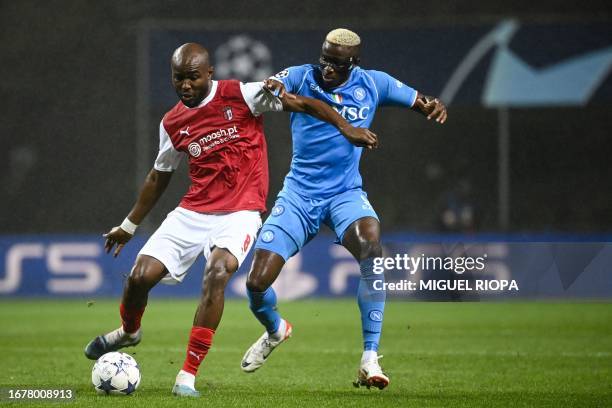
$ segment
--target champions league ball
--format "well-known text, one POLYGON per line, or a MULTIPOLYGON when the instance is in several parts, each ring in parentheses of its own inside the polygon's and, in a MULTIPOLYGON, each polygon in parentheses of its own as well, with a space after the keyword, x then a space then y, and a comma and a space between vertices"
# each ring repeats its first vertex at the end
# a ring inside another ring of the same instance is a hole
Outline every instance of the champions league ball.
POLYGON ((215 51, 214 58, 215 76, 220 79, 237 79, 244 82, 263 80, 273 74, 271 62, 271 53, 268 47, 263 43, 245 35, 240 35, 231 38, 226 42, 219 46, 215 51))
POLYGON ((120 395, 129 395, 136 391, 140 383, 141 377, 140 371, 136 360, 128 354, 120 352, 109 352, 100 357, 96 362, 92 370, 92 382, 98 394, 109 395, 109 394, 120 395))

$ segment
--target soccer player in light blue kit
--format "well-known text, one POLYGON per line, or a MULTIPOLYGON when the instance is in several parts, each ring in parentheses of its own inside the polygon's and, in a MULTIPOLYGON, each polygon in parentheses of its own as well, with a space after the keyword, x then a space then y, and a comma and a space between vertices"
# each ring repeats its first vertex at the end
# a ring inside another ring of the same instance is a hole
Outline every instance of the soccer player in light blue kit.
MULTIPOLYGON (((276 296, 271 286, 279 274, 285 262, 296 253, 317 234, 322 223, 326 224, 335 232, 337 239, 359 262, 361 274, 358 292, 358 301, 361 317, 364 347, 356 385, 373 386, 382 389, 389 384, 389 379, 378 363, 378 350, 385 305, 385 291, 374 289, 373 282, 385 276, 373 274, 373 259, 382 256, 379 219, 362 188, 362 180, 358 167, 363 148, 352 145, 333 126, 301 113, 291 113, 291 127, 293 142, 293 154, 291 167, 277 200, 257 239, 253 264, 247 280, 247 290, 251 310, 267 330, 246 352, 241 364, 243 371, 252 372, 261 367, 272 350, 291 335, 292 327, 276 310, 276 296)), ((405 106, 423 114, 439 123, 444 123, 447 117, 446 107, 438 99, 424 95, 383 72, 363 69, 358 66, 359 60, 360 38, 354 32, 344 29, 335 29, 328 34, 323 45, 319 64, 289 67, 274 76, 281 96, 286 92, 320 99, 332 106, 355 127, 370 127, 377 107, 388 105, 405 106)))

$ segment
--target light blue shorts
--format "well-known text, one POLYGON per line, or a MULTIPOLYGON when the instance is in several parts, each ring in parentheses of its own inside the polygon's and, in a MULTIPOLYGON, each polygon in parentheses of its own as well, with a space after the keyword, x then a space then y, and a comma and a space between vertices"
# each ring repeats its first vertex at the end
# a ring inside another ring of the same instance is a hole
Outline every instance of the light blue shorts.
POLYGON ((282 256, 286 261, 295 254, 318 233, 322 222, 333 230, 337 237, 337 243, 341 243, 345 232, 354 221, 366 217, 379 218, 367 198, 367 194, 362 189, 356 188, 325 199, 314 199, 304 197, 291 190, 283 189, 279 194, 272 210, 261 230, 256 242, 255 248, 268 250, 282 256))

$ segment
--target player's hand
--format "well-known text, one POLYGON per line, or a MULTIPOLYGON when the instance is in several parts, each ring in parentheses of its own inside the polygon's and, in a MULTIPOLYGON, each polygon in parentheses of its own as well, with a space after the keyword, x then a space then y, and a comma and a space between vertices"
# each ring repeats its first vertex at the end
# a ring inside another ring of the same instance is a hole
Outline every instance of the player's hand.
POLYGON ((349 125, 350 126, 345 127, 340 130, 344 137, 350 142, 356 146, 361 147, 365 147, 369 149, 378 148, 378 139, 377 135, 366 128, 353 127, 349 125))
POLYGON ((435 119, 435 121, 441 124, 445 123, 448 116, 447 109, 445 105, 442 101, 437 98, 432 98, 424 96, 417 98, 415 103, 422 113, 426 115, 428 120, 435 119))
POLYGON ((264 82, 264 89, 270 92, 275 96, 281 99, 285 98, 292 99, 296 99, 296 96, 292 94, 287 92, 282 82, 270 79, 266 79, 264 82))
POLYGON ((106 238, 104 247, 106 253, 110 253, 110 252, 116 244, 116 248, 113 255, 116 258, 119 254, 125 245, 125 244, 134 236, 124 230, 120 226, 116 226, 107 233, 102 236, 106 238))

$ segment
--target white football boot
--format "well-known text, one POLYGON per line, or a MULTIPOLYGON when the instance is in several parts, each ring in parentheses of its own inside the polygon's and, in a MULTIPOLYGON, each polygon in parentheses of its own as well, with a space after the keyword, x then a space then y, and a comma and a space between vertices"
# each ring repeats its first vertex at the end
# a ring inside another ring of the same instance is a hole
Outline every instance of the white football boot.
POLYGON ((177 375, 175 383, 172 389, 172 394, 179 397, 199 397, 200 393, 195 389, 195 376, 181 369, 177 375))
POLYGON ((262 366, 272 351, 291 336, 292 332, 292 326, 290 323, 283 319, 279 328, 281 332, 280 339, 277 340, 270 336, 267 331, 248 349, 243 357, 241 364, 241 369, 245 372, 249 373, 253 372, 262 366))
POLYGON ((357 388, 361 386, 367 387, 368 389, 373 386, 381 390, 388 386, 390 381, 388 376, 383 372, 377 360, 383 357, 382 355, 374 359, 362 361, 358 372, 358 379, 352 383, 357 388))

